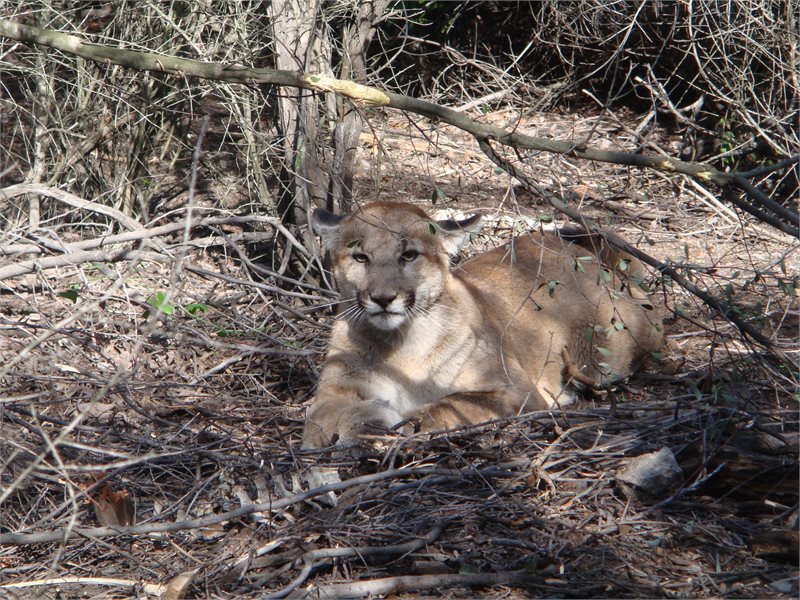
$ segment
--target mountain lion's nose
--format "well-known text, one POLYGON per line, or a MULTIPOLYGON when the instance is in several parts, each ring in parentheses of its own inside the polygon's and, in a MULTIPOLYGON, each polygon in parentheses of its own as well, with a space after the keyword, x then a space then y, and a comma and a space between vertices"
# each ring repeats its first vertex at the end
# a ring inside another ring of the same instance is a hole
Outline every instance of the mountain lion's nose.
POLYGON ((378 305, 385 310, 389 305, 397 296, 396 294, 387 294, 371 294, 370 299, 378 305))

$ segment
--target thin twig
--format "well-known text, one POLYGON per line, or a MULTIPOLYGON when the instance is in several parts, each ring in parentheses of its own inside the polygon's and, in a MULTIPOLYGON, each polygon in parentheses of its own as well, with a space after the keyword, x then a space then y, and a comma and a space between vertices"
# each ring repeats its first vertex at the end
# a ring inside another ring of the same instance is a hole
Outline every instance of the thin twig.
POLYGON ((16 533, 0 534, 0 544, 21 545, 62 541, 75 537, 97 538, 173 532, 207 527, 260 512, 275 512, 316 497, 325 495, 331 492, 339 492, 356 486, 368 484, 403 476, 422 476, 431 474, 443 476, 450 476, 458 479, 486 472, 494 476, 513 476, 518 474, 493 467, 486 469, 444 469, 432 467, 410 468, 398 468, 328 484, 279 500, 245 506, 224 513, 209 515, 204 517, 168 523, 159 523, 143 524, 130 527, 108 527, 76 528, 68 533, 63 530, 37 533, 16 533))

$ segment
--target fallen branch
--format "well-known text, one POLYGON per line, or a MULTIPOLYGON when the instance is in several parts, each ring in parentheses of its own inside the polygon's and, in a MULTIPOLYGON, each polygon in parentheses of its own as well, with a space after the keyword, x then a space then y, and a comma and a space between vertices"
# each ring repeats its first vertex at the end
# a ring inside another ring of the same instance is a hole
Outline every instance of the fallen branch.
MULTIPOLYGON (((24 261, 4 267, 0 267, 0 281, 27 274, 40 272, 62 267, 79 265, 89 263, 112 263, 126 261, 142 262, 147 261, 168 264, 177 259, 167 254, 137 249, 110 249, 108 250, 89 250, 73 252, 49 257, 24 261)), ((220 279, 233 284, 260 289, 266 292, 308 300, 315 301, 319 300, 319 293, 314 295, 288 290, 256 281, 241 280, 218 272, 209 270, 189 264, 183 266, 188 271, 202 276, 220 279)), ((297 284, 319 292, 319 287, 298 282, 297 284)), ((328 290, 320 292, 332 295, 328 290)))
POLYGON ((0 268, 0 281, 28 274, 66 266, 73 266, 92 262, 99 263, 110 263, 128 260, 133 261, 147 261, 167 263, 171 261, 171 257, 160 253, 141 250, 119 249, 117 250, 91 250, 74 252, 66 254, 25 261, 0 268))
MULTIPOLYGON (((723 172, 705 164, 689 163, 669 157, 595 149, 565 141, 536 137, 478 122, 461 112, 426 101, 316 74, 303 74, 290 71, 234 65, 224 65, 144 52, 111 47, 90 43, 79 37, 59 32, 26 25, 7 19, 0 19, 0 35, 22 42, 42 45, 103 64, 115 64, 133 69, 252 85, 258 83, 335 93, 351 98, 357 104, 378 105, 411 112, 454 126, 469 133, 480 143, 495 141, 506 146, 553 153, 594 161, 655 169, 660 171, 683 174, 725 188, 732 186, 739 188, 763 209, 769 210, 776 216, 781 230, 794 236, 800 235, 800 215, 769 197, 740 174, 723 172)), ((791 158, 791 163, 800 161, 800 156, 791 158)))
MULTIPOLYGON (((0 267, 0 281, 31 273, 67 266, 73 266, 90 262, 118 262, 126 260, 145 260, 167 263, 173 260, 169 254, 138 249, 111 249, 112 246, 138 241, 142 242, 161 236, 184 231, 187 226, 185 219, 177 222, 151 228, 144 228, 136 222, 136 229, 125 233, 65 244, 44 240, 41 245, 52 251, 63 252, 57 256, 31 259, 0 267)), ((275 218, 259 216, 243 216, 239 217, 212 217, 191 222, 191 228, 216 226, 225 224, 266 223, 284 235, 289 242, 306 256, 310 257, 307 249, 275 218)), ((71 205, 113 216, 106 211, 119 212, 52 188, 22 184, 0 190, 0 199, 30 192, 30 187, 42 187, 62 201, 66 198, 71 205)), ((40 245, 15 243, 0 248, 0 256, 22 253, 42 253, 40 245)), ((316 300, 316 296, 302 294, 255 282, 229 279, 234 282, 305 299, 316 300)), ((198 274, 219 277, 225 276, 189 265, 188 269, 198 274)), ((290 283, 324 293, 319 287, 290 279, 290 283)), ((121 217, 133 221, 120 213, 121 217)))
POLYGON ((287 596, 305 582, 312 573, 323 565, 323 560, 327 563, 332 563, 332 559, 337 558, 377 556, 392 556, 405 555, 421 549, 434 542, 441 536, 446 527, 436 526, 427 536, 406 543, 384 546, 373 546, 351 547, 317 549, 304 553, 302 557, 295 561, 295 565, 304 564, 304 568, 298 576, 288 585, 280 590, 267 595, 264 599, 280 599, 287 596))
POLYGON ((23 545, 41 543, 63 542, 76 537, 98 538, 165 533, 204 528, 260 512, 277 512, 304 501, 333 492, 339 492, 356 486, 369 484, 389 479, 406 476, 422 476, 429 475, 448 476, 459 479, 477 475, 514 477, 520 475, 520 470, 503 470, 494 466, 483 469, 444 469, 435 467, 403 468, 392 469, 325 485, 278 500, 244 506, 224 513, 214 514, 199 518, 167 523, 149 523, 128 527, 101 527, 65 529, 36 533, 12 533, 0 534, 0 545, 23 545))
MULTIPOLYGON (((9 199, 27 193, 36 193, 50 197, 77 208, 102 214, 118 221, 131 231, 62 245, 54 243, 45 244, 48 249, 62 252, 66 249, 73 251, 86 250, 130 242, 147 240, 159 236, 172 234, 187 229, 185 220, 154 227, 145 226, 115 209, 92 202, 55 188, 34 184, 19 184, 0 189, 0 200, 9 199)), ((266 224, 276 229, 287 238, 289 242, 306 256, 310 256, 308 250, 283 225, 278 218, 254 215, 243 216, 209 217, 191 221, 192 228, 255 223, 266 224)), ((21 253, 41 253, 42 249, 36 244, 16 244, 0 247, 0 256, 21 253)))
POLYGON ((294 596, 298 598, 308 597, 313 593, 314 597, 327 598, 361 598, 371 596, 378 596, 431 589, 443 589, 455 587, 482 587, 505 586, 521 588, 528 588, 545 585, 545 580, 541 577, 535 576, 523 571, 514 571, 510 572, 441 574, 401 576, 319 586, 306 594, 294 596))
POLYGON ((20 589, 36 587, 45 587, 71 585, 76 585, 85 586, 92 585, 129 588, 133 589, 140 586, 146 594, 159 597, 163 596, 168 586, 160 584, 152 584, 144 583, 139 580, 130 580, 113 578, 91 577, 56 577, 52 578, 11 583, 0 584, 0 589, 20 589))
MULTIPOLYGON (((63 244, 56 243, 51 240, 42 240, 35 243, 15 243, 0 247, 0 256, 19 254, 42 254, 43 248, 56 252, 87 250, 118 245, 131 242, 144 241, 161 236, 165 236, 185 230, 186 224, 184 220, 155 227, 140 228, 136 230, 122 233, 63 244)), ((213 217, 195 220, 191 223, 192 228, 209 227, 250 223, 265 223, 279 230, 283 227, 276 218, 252 215, 247 216, 213 217)))

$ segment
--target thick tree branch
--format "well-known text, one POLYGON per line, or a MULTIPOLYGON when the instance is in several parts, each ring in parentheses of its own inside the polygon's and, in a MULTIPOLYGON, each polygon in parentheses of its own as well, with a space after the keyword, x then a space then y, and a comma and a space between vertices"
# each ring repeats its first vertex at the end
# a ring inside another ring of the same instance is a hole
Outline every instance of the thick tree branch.
POLYGON ((0 19, 0 35, 22 42, 38 44, 53 48, 100 63, 110 63, 141 70, 246 84, 267 84, 326 92, 330 91, 349 97, 357 103, 383 106, 408 111, 455 126, 471 134, 480 142, 494 141, 507 146, 566 155, 588 160, 648 168, 687 175, 723 188, 732 186, 740 189, 762 208, 771 211, 782 223, 781 230, 796 236, 800 235, 800 217, 797 212, 783 206, 758 189, 746 178, 738 174, 720 171, 708 165, 686 162, 668 157, 601 150, 562 141, 536 137, 477 122, 461 112, 429 102, 321 75, 299 73, 290 71, 234 65, 224 65, 94 44, 72 35, 26 25, 7 19, 0 19))
POLYGON ((288 71, 250 68, 240 65, 226 65, 181 58, 153 53, 112 47, 90 43, 76 36, 23 24, 7 19, 0 19, 0 35, 22 42, 37 44, 52 48, 96 62, 114 64, 139 70, 164 73, 247 84, 258 83, 269 83, 283 86, 307 89, 312 89, 311 85, 303 80, 299 73, 288 71))

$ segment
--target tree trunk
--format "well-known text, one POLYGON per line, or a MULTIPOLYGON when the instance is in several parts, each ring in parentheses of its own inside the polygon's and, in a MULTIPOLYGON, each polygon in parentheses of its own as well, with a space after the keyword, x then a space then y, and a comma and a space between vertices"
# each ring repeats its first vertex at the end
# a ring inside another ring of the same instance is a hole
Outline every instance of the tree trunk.
MULTIPOLYGON (((321 167, 319 159, 320 137, 318 122, 322 108, 321 97, 308 91, 284 88, 278 100, 278 129, 283 141, 283 153, 280 177, 280 189, 278 201, 279 216, 285 224, 296 224, 299 217, 315 206, 324 206, 329 180, 321 167)), ((323 26, 320 16, 321 4, 314 0, 274 0, 270 6, 276 67, 282 70, 306 72, 329 72, 331 52, 326 36, 319 33, 323 26)))
MULTIPOLYGON (((363 118, 355 106, 347 98, 336 97, 338 121, 334 131, 334 156, 330 192, 327 208, 343 214, 349 213, 351 208, 353 172, 358 140, 364 124, 363 118)), ((388 0, 363 0, 358 9, 357 18, 344 28, 342 39, 342 62, 339 78, 366 84, 366 58, 369 45, 373 38, 377 24, 383 19, 389 4, 388 0)))

